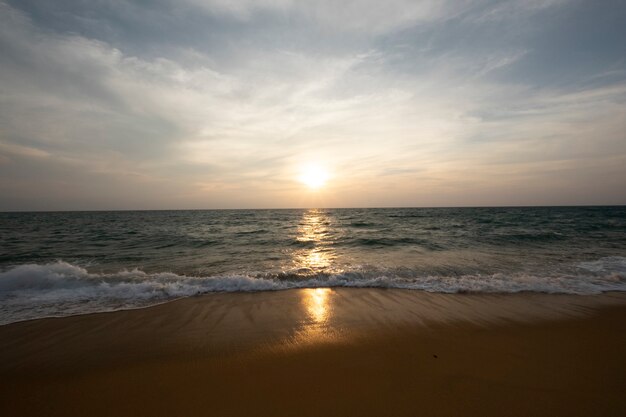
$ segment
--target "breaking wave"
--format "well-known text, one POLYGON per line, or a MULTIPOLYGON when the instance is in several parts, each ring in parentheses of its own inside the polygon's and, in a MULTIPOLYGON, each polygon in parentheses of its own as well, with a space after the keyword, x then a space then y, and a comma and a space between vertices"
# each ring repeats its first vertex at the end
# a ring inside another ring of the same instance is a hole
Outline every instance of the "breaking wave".
POLYGON ((442 276, 399 273, 393 270, 358 269, 336 273, 306 273, 206 276, 192 277, 169 272, 147 273, 138 269, 121 271, 114 273, 92 273, 81 267, 62 261, 46 264, 29 264, 17 266, 0 273, 0 324, 45 317, 70 315, 136 308, 161 303, 173 299, 214 292, 245 292, 324 287, 362 287, 407 289, 443 293, 506 293, 535 292, 559 294, 597 294, 609 291, 626 291, 626 257, 607 257, 595 261, 578 263, 575 268, 581 273, 539 276, 521 273, 517 274, 505 274, 442 276))

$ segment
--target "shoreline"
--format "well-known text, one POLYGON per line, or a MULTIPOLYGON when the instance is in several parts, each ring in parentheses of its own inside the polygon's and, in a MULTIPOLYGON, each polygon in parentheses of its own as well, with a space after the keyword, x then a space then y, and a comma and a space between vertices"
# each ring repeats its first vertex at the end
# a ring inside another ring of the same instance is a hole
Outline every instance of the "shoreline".
MULTIPOLYGON (((301 287, 261 290, 212 291, 199 294, 182 296, 144 305, 124 307, 116 309, 89 311, 64 315, 53 315, 31 318, 27 318, 0 324, 0 328, 20 324, 42 320, 50 320, 124 312, 154 308, 163 305, 180 302, 185 300, 232 294, 268 294, 280 292, 324 290, 337 291, 346 291, 361 290, 402 292, 422 294, 426 296, 475 297, 542 297, 546 296, 553 297, 564 297, 598 299, 605 299, 619 297, 622 293, 626 300, 626 291, 614 290, 608 290, 598 293, 582 294, 525 290, 514 292, 476 292, 468 291, 450 292, 430 291, 419 289, 406 288, 366 286, 332 286, 322 287, 301 287)), ((590 304, 595 305, 596 301, 590 304)))
POLYGON ((144 308, 57 318, 36 319, 0 326, 0 412, 4 415, 252 415, 416 415, 626 415, 621 395, 626 386, 626 293, 579 296, 540 294, 432 294, 408 290, 332 288, 249 293, 217 293, 176 300, 144 308))

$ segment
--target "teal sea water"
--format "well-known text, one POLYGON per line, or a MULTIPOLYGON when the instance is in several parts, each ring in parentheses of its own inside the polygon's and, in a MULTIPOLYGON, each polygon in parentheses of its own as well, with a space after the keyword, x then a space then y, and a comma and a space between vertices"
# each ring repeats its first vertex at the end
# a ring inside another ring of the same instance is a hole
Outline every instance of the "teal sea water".
POLYGON ((141 307, 177 298, 218 291, 255 291, 310 287, 378 287, 449 293, 466 292, 489 293, 537 292, 579 294, 595 294, 607 291, 626 291, 626 207, 546 207, 542 208, 454 208, 156 211, 17 213, 0 213, 0 324, 35 318, 141 307))

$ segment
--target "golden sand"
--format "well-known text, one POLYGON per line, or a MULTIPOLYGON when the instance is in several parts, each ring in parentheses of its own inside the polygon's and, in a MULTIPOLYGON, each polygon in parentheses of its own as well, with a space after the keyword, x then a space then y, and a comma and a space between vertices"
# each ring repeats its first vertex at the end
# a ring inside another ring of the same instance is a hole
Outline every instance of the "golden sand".
POLYGON ((359 289, 307 289, 264 293, 211 294, 138 310, 22 322, 0 327, 0 416, 471 416, 626 416, 626 295, 566 296, 535 294, 509 295, 446 295, 397 290, 359 289))

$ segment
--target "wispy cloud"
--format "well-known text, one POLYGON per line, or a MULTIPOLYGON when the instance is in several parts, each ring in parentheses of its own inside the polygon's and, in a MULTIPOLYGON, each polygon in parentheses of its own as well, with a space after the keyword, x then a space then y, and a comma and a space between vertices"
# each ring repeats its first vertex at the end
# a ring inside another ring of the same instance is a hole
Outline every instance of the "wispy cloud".
POLYGON ((620 163, 626 154, 626 74, 623 60, 609 44, 583 74, 564 67, 561 82, 550 83, 528 67, 541 52, 533 37, 554 19, 553 10, 576 12, 576 2, 556 1, 515 2, 511 1, 415 2, 403 1, 379 2, 205 1, 188 0, 178 6, 164 0, 149 8, 133 2, 97 3, 97 13, 88 13, 85 5, 71 9, 72 2, 0 4, 0 167, 3 208, 70 208, 288 206, 308 204, 295 180, 299 166, 315 159, 332 168, 333 179, 324 196, 326 205, 430 205, 580 203, 624 202, 617 189, 623 189, 626 170, 620 163), (126 22, 140 20, 143 14, 178 28, 169 41, 152 34, 150 27, 139 26, 134 33, 126 22), (512 15, 526 23, 524 30, 507 29, 512 15), (192 32, 186 33, 177 18, 189 20, 192 32), (590 193, 582 200, 577 190, 582 184, 590 193), (91 30, 80 23, 88 16, 91 30), (196 19, 213 22, 204 28, 196 19))

